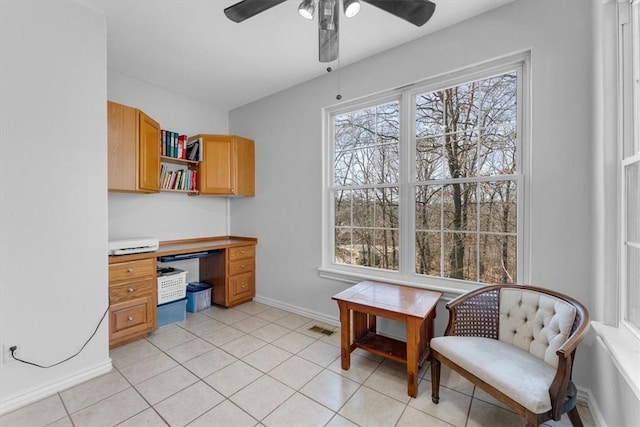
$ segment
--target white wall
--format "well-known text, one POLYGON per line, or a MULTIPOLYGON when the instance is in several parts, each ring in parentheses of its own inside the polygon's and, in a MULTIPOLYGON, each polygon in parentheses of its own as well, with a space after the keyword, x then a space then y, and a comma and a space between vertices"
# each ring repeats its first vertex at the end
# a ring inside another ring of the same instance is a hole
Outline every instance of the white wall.
MULTIPOLYGON (((51 364, 74 354, 90 336, 108 306, 107 290, 106 91, 106 22, 103 15, 72 2, 2 2, 0 6, 0 122, 0 340, 3 346, 18 345, 19 357, 41 364, 51 364)), ((80 355, 56 367, 43 369, 19 363, 1 364, 0 412, 4 412, 83 380, 108 371, 111 367, 108 351, 108 319, 104 320, 96 335, 80 355)))
POLYGON ((256 139, 257 177, 256 198, 233 201, 231 212, 232 232, 259 236, 258 255, 258 292, 262 297, 285 301, 291 304, 337 317, 337 307, 329 296, 346 285, 319 278, 316 271, 321 259, 321 160, 322 150, 321 108, 335 104, 338 76, 343 100, 349 100, 455 70, 514 53, 531 50, 533 96, 532 100, 531 265, 531 283, 556 289, 573 295, 590 305, 591 281, 589 271, 590 215, 589 211, 591 198, 588 184, 590 177, 589 122, 591 99, 590 6, 582 1, 520 0, 460 24, 230 112, 230 131, 256 139))
POLYGON ((640 425, 640 401, 625 379, 621 374, 607 345, 598 337, 591 349, 593 361, 590 382, 590 388, 592 392, 597 411, 591 411, 598 414, 604 425, 611 427, 634 427, 640 425))
MULTIPOLYGON (((143 194, 109 193, 109 239, 117 239, 144 236, 152 236, 164 240, 223 235, 229 234, 227 199, 204 196, 193 197, 182 193, 161 192, 156 194, 143 194)), ((162 128, 191 136, 200 133, 226 134, 228 130, 228 117, 227 112, 204 104, 176 93, 128 76, 110 69, 108 73, 107 95, 109 100, 138 108, 159 122, 162 128)))
MULTIPOLYGON (((532 97, 531 204, 528 214, 531 226, 530 255, 530 277, 523 282, 555 289, 578 298, 595 313, 593 295, 597 286, 592 275, 594 229, 592 211, 592 113, 593 99, 592 76, 592 4, 581 0, 518 0, 508 5, 444 30, 230 112, 229 131, 256 139, 256 198, 236 200, 231 206, 232 233, 254 235, 260 239, 257 249, 257 295, 265 301, 273 301, 337 322, 338 310, 331 296, 349 285, 319 278, 317 272, 321 259, 321 163, 322 149, 321 108, 335 104, 339 77, 341 93, 345 101, 452 71, 517 52, 531 50, 532 97)), ((583 391, 595 387, 590 362, 607 363, 595 358, 593 339, 585 341, 579 350, 573 378, 583 391)), ((448 315, 440 305, 437 331, 441 332, 448 315)))

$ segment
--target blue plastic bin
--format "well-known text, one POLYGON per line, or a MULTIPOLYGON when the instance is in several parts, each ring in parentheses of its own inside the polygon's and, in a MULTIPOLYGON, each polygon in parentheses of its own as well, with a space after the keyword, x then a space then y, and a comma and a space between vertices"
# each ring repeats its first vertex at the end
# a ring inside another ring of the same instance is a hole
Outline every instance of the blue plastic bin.
POLYGON ((187 299, 186 310, 193 313, 209 308, 211 305, 211 285, 204 283, 194 282, 188 284, 186 290, 187 299))
POLYGON ((181 321, 185 320, 186 316, 186 311, 187 298, 182 299, 163 304, 157 306, 157 326, 159 327, 164 326, 181 321))

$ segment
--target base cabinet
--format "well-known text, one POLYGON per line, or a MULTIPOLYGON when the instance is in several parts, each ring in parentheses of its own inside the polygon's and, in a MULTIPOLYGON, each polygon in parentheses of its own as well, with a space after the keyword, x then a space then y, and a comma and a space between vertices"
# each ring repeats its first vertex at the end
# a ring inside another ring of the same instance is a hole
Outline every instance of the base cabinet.
POLYGON ((232 247, 218 255, 200 259, 200 270, 201 280, 212 285, 212 303, 227 307, 231 307, 252 300, 255 296, 255 245, 232 247))
POLYGON ((156 259, 146 259, 144 260, 115 263, 109 265, 109 298, 110 302, 109 319, 109 347, 115 347, 144 337, 150 332, 156 329, 157 322, 156 315, 156 303, 157 299, 156 292, 156 259))

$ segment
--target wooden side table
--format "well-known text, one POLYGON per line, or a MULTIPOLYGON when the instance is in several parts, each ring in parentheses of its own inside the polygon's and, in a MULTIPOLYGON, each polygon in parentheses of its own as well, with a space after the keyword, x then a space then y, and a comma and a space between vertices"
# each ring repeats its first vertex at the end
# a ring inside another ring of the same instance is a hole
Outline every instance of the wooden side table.
POLYGON ((350 353, 357 347, 389 359, 405 364, 407 368, 408 395, 417 397, 418 383, 418 370, 429 354, 429 341, 433 337, 437 303, 443 293, 428 290, 369 281, 363 281, 333 296, 339 305, 341 328, 341 368, 347 371, 350 367, 350 353), (407 338, 406 342, 376 334, 376 316, 405 322, 407 338))

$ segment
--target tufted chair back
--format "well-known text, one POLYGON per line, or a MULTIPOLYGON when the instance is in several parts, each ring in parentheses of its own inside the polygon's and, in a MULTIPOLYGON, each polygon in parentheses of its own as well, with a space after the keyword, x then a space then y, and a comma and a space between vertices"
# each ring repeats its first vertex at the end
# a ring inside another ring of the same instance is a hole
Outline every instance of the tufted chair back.
POLYGON ((558 363, 557 350, 566 342, 572 330, 576 314, 576 310, 574 306, 554 296, 531 291, 505 288, 500 290, 499 317, 499 324, 498 339, 522 349, 543 360, 556 369, 558 363))

